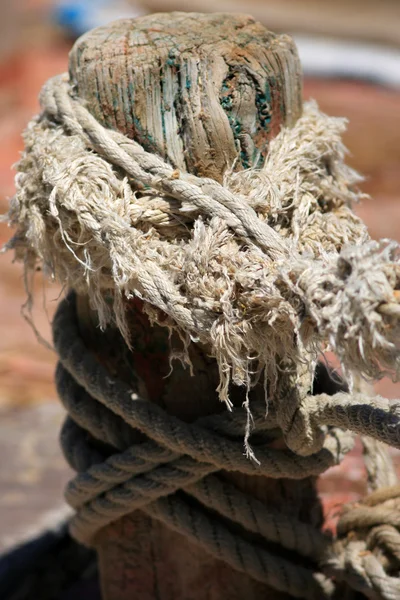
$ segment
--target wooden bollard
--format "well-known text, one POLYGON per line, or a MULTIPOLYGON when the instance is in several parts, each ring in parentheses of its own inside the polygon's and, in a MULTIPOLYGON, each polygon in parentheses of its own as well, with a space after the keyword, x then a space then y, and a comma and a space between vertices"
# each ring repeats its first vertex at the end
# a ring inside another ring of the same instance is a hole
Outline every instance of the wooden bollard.
MULTIPOLYGON (((301 75, 296 49, 289 37, 272 33, 251 18, 244 15, 173 13, 153 15, 135 20, 123 20, 90 32, 77 41, 70 55, 70 76, 86 106, 99 122, 136 140, 147 150, 159 154, 177 169, 222 181, 224 173, 229 168, 241 169, 261 165, 268 150, 268 143, 283 127, 293 125, 301 113, 301 75)), ((94 542, 98 552, 103 596, 105 600, 171 600, 283 598, 287 596, 274 591, 208 556, 185 538, 138 511, 109 525, 98 533, 94 542)), ((96 315, 89 309, 87 297, 78 297, 78 312, 81 328, 86 341, 113 373, 129 382, 137 378, 141 394, 186 421, 227 409, 217 398, 218 374, 216 363, 204 348, 192 343, 189 351, 194 369, 194 376, 177 363, 170 375, 168 331, 158 326, 151 327, 137 300, 126 303, 133 348, 130 352, 116 329, 109 328, 102 334, 97 327, 96 315)), ((318 524, 321 514, 312 477, 300 482, 227 474, 237 486, 284 513, 318 524)), ((230 394, 237 405, 245 399, 244 391, 236 387, 230 394)), ((263 395, 265 391, 256 389, 254 393, 263 395)))

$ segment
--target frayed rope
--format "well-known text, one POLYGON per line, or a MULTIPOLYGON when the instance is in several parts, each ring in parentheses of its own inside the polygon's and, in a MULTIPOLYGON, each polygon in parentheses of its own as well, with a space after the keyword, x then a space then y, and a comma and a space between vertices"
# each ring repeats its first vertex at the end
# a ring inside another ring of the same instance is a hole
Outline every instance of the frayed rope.
POLYGON ((272 142, 263 168, 225 173, 223 184, 180 172, 130 139, 99 124, 75 95, 66 75, 49 80, 41 93, 42 113, 30 123, 25 134, 26 149, 18 165, 17 190, 7 218, 18 230, 6 248, 12 248, 29 272, 39 265, 65 285, 88 295, 103 327, 114 320, 129 344, 129 333, 125 318, 124 298, 140 297, 152 322, 178 330, 186 346, 192 340, 206 344, 217 361, 220 374, 219 396, 229 404, 228 389, 230 381, 250 388, 262 372, 272 392, 278 377, 277 365, 284 362, 312 361, 328 346, 338 354, 346 375, 356 372, 374 379, 389 371, 394 377, 399 373, 400 355, 398 347, 400 275, 399 246, 392 241, 371 242, 362 221, 351 212, 351 204, 361 196, 354 188, 360 177, 343 163, 345 151, 340 138, 345 121, 324 116, 313 102, 305 105, 303 115, 292 129, 283 129, 272 142))

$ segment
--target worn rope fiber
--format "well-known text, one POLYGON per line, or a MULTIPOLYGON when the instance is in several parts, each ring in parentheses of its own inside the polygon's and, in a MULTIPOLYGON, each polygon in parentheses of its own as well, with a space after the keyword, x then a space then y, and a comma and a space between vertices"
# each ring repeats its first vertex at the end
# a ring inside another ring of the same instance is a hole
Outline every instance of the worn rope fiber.
MULTIPOLYGON (((66 498, 77 511, 71 522, 71 532, 78 540, 89 544, 98 531, 107 524, 138 508, 187 537, 217 558, 259 580, 294 597, 314 599, 333 598, 341 580, 371 599, 396 599, 400 593, 400 549, 400 486, 395 486, 376 491, 355 507, 347 507, 338 524, 338 539, 334 540, 311 525, 270 508, 241 491, 219 474, 220 470, 279 477, 303 478, 320 473, 340 461, 353 444, 352 436, 343 430, 348 429, 400 448, 400 403, 389 404, 381 398, 357 397, 351 402, 348 394, 308 396, 293 421, 292 429, 298 432, 304 427, 310 431, 302 436, 304 446, 309 446, 308 435, 321 437, 316 427, 308 425, 320 419, 326 426, 323 447, 316 453, 304 458, 289 450, 268 449, 269 435, 278 425, 276 410, 272 405, 266 420, 264 406, 255 402, 253 408, 256 433, 265 435, 264 442, 257 446, 256 453, 259 463, 246 459, 242 449, 246 410, 241 407, 188 424, 168 414, 158 406, 140 398, 136 391, 121 381, 112 377, 87 348, 79 333, 74 296, 61 303, 54 321, 54 342, 60 357, 56 379, 59 394, 69 414, 62 433, 62 444, 66 458, 79 473, 67 487, 66 498), (88 444, 87 433, 114 448, 112 455, 102 455, 88 444), (245 536, 218 518, 216 514, 256 535, 258 540, 250 543, 245 536), (294 552, 292 561, 280 554, 279 548, 294 552), (310 566, 301 566, 295 555, 310 559, 310 566), (145 434, 147 441, 136 442, 137 430, 145 434), (115 434, 123 423, 120 437, 115 434)), ((385 467, 380 474, 381 484, 394 482, 390 461, 386 456, 385 467)))
POLYGON ((122 134, 102 127, 84 106, 65 75, 49 80, 41 94, 42 114, 32 121, 25 134, 26 150, 18 166, 17 191, 9 213, 9 221, 18 228, 9 245, 32 273, 38 265, 64 284, 89 295, 92 306, 97 310, 102 328, 114 318, 129 345, 123 298, 142 297, 151 320, 178 330, 186 346, 191 339, 206 344, 217 361, 221 378, 219 397, 229 403, 229 381, 250 387, 263 370, 272 392, 279 373, 277 365, 282 361, 313 360, 328 343, 337 354, 347 375, 354 371, 375 378, 388 371, 394 376, 399 372, 400 354, 398 345, 400 270, 398 244, 388 241, 370 242, 364 224, 351 212, 351 203, 360 196, 353 188, 359 177, 343 163, 344 149, 340 137, 344 127, 343 120, 325 117, 314 104, 305 105, 303 115, 292 129, 283 129, 272 142, 263 168, 226 173, 223 184, 179 171, 122 134))
POLYGON ((234 568, 297 598, 334 598, 342 581, 371 599, 400 598, 399 559, 399 493, 387 455, 379 443, 400 447, 400 405, 381 398, 369 398, 359 392, 309 395, 318 353, 329 345, 336 352, 347 375, 378 377, 389 371, 395 378, 400 371, 400 265, 398 244, 389 241, 371 242, 362 222, 351 212, 351 204, 361 195, 354 189, 359 177, 344 164, 343 121, 326 117, 311 102, 292 129, 284 129, 270 142, 268 155, 262 168, 227 172, 222 183, 181 172, 118 132, 108 130, 92 117, 66 75, 49 80, 41 95, 42 112, 25 131, 25 151, 18 166, 17 189, 8 217, 17 230, 8 246, 25 265, 27 279, 39 266, 66 285, 88 296, 102 327, 114 320, 128 344, 133 345, 125 318, 125 299, 140 297, 151 320, 178 332, 183 344, 181 359, 188 360, 187 346, 192 341, 204 343, 218 363, 220 378, 219 394, 232 410, 188 424, 139 397, 138 392, 110 375, 87 349, 79 334, 73 296, 62 302, 54 322, 54 342, 61 359, 57 371, 58 391, 69 413, 61 436, 65 455, 78 474, 67 488, 67 499, 76 510, 70 529, 77 539, 90 544, 101 527, 138 508, 182 534, 234 568), (272 510, 238 490, 221 475, 220 470, 297 479, 319 474, 339 462, 352 446, 354 434, 372 437, 376 442, 364 444, 370 478, 380 494, 344 511, 334 542, 310 525, 272 510), (269 405, 247 401, 242 408, 231 408, 228 391, 231 382, 249 389, 263 377, 269 405), (268 443, 281 432, 288 449, 273 450, 268 443), (251 424, 261 439, 251 449, 251 424), (105 442, 108 452, 89 442, 92 438, 105 442), (147 440, 136 443, 138 430, 147 440), (242 453, 245 432, 247 455, 242 453), (256 536, 249 543, 246 531, 256 536))

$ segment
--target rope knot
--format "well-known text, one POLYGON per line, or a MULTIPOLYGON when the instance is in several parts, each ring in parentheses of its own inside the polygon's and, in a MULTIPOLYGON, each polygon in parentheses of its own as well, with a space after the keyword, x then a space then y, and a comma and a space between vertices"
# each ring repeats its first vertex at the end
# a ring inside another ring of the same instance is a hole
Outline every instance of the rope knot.
POLYGON ((123 381, 111 376, 83 344, 72 297, 61 304, 54 322, 54 343, 61 359, 57 371, 58 392, 69 413, 62 435, 64 453, 78 474, 67 488, 67 500, 78 510, 70 525, 73 535, 87 544, 101 527, 139 508, 197 543, 214 556, 291 596, 315 600, 334 597, 337 583, 326 576, 327 569, 373 599, 398 600, 400 593, 398 546, 400 515, 398 489, 373 496, 344 512, 339 523, 339 537, 325 565, 320 566, 321 549, 327 546, 326 536, 307 523, 269 509, 228 483, 221 470, 277 478, 305 479, 339 463, 353 443, 353 432, 400 448, 400 411, 385 399, 344 392, 310 395, 312 376, 318 352, 329 344, 337 353, 345 370, 379 378, 385 369, 397 374, 400 369, 399 327, 400 256, 397 243, 370 241, 363 223, 351 212, 351 203, 361 195, 353 189, 359 177, 344 165, 343 122, 323 115, 310 103, 292 128, 284 128, 271 143, 263 168, 225 173, 223 183, 182 172, 118 132, 103 127, 78 98, 67 75, 49 81, 41 96, 43 113, 30 124, 25 134, 26 150, 18 166, 17 190, 8 219, 19 228, 9 246, 31 271, 40 263, 65 285, 88 297, 103 327, 114 321, 129 345, 130 332, 124 299, 139 297, 151 321, 177 330, 187 348, 190 340, 202 343, 216 360, 220 376, 219 395, 229 406, 229 383, 250 388, 263 378, 271 400, 267 417, 264 405, 250 404, 187 424, 140 397, 123 381), (257 463, 243 453, 243 433, 252 417, 260 444, 256 448, 257 463), (269 448, 271 429, 282 432, 289 448, 269 448), (87 441, 93 438, 106 443, 110 455, 87 441), (253 545, 242 529, 259 539, 253 545), (287 549, 298 554, 295 561, 288 557, 287 549), (267 544, 284 550, 276 555, 267 544))
POLYGON ((337 533, 338 537, 333 547, 333 553, 325 563, 325 567, 333 573, 337 578, 346 580, 356 589, 372 599, 394 600, 400 598, 400 485, 397 484, 374 492, 358 502, 344 507, 337 526, 337 533))
POLYGON ((197 340, 209 347, 218 364, 221 379, 220 398, 229 404, 228 392, 229 382, 249 387, 262 375, 271 383, 278 379, 278 361, 313 361, 327 342, 337 352, 345 369, 376 377, 385 369, 395 372, 400 369, 400 350, 396 344, 400 311, 395 293, 400 287, 400 262, 397 244, 370 242, 364 224, 351 212, 351 204, 361 196, 355 188, 359 176, 344 164, 344 148, 340 138, 344 122, 324 116, 313 103, 305 104, 302 116, 291 128, 285 128, 270 142, 263 166, 239 171, 234 163, 221 182, 187 173, 146 150, 138 142, 101 125, 83 104, 67 74, 48 81, 41 94, 42 114, 31 122, 25 134, 26 150, 18 166, 17 189, 8 218, 19 229, 9 245, 32 271, 38 263, 66 286, 88 295, 103 328, 113 320, 130 345, 124 298, 141 297, 152 320, 175 329, 188 340, 197 340), (105 290, 114 304, 104 302, 105 290))
MULTIPOLYGON (((255 452, 258 462, 248 460, 243 451, 243 437, 248 417, 247 407, 241 407, 186 423, 140 397, 136 391, 109 373, 86 347, 80 333, 73 294, 60 304, 53 324, 55 345, 60 357, 56 378, 59 394, 69 413, 62 434, 62 445, 66 458, 78 473, 66 490, 66 499, 77 511, 71 522, 71 533, 82 542, 89 543, 100 528, 138 508, 184 535, 217 558, 263 582, 294 597, 316 600, 334 598, 341 580, 375 600, 398 600, 400 581, 392 576, 397 567, 400 512, 399 486, 373 494, 362 503, 347 509, 340 520, 338 540, 332 543, 329 537, 310 524, 266 506, 233 485, 223 473, 232 471, 269 477, 301 479, 318 474, 340 462, 353 443, 353 437, 346 429, 372 436, 400 447, 400 418, 397 410, 390 412, 385 399, 352 398, 345 392, 309 396, 298 404, 298 392, 289 390, 286 397, 291 410, 284 414, 284 397, 279 405, 272 402, 266 417, 264 402, 253 402, 252 415, 258 440, 255 452), (297 434, 300 440, 298 450, 273 448, 268 445, 280 427, 294 448, 297 434), (98 445, 87 442, 92 438, 101 440, 115 451, 110 455, 101 455, 98 445), (309 567, 301 566, 302 562, 296 555, 311 561, 309 567), (251 543, 243 530, 260 541, 251 543), (287 549, 295 553, 293 560, 287 558, 287 549), (316 445, 317 431, 324 433, 316 445), (314 444, 316 452, 307 452, 314 444)), ((390 459, 381 452, 387 477, 392 477, 390 459)), ((374 460, 370 471, 376 474, 378 465, 374 460)))

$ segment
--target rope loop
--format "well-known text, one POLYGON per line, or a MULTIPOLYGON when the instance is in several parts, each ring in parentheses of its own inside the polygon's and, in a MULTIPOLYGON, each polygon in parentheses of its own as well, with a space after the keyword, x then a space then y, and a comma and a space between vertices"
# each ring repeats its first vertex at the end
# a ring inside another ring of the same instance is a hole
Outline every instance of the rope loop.
MULTIPOLYGON (((263 167, 237 171, 234 164, 224 175, 222 183, 179 170, 122 133, 105 128, 87 109, 67 74, 50 79, 41 92, 42 113, 31 121, 25 133, 26 149, 17 167, 16 190, 8 218, 18 230, 8 246, 33 274, 38 265, 67 287, 88 295, 102 326, 115 322, 129 346, 131 340, 124 307, 126 298, 140 297, 151 320, 178 331, 187 346, 193 340, 208 346, 220 369, 219 397, 229 404, 229 383, 249 387, 260 376, 272 383, 280 378, 278 363, 315 363, 318 354, 328 343, 337 354, 345 372, 376 378, 387 372, 394 377, 400 373, 399 329, 400 253, 396 242, 370 240, 364 225, 350 207, 361 195, 355 187, 360 177, 344 164, 345 149, 341 141, 344 121, 324 116, 312 102, 304 105, 303 114, 291 128, 283 128, 270 143, 263 167)), ((316 452, 322 440, 314 429, 308 453, 316 452)))
POLYGON ((395 600, 400 597, 400 484, 389 487, 383 488, 371 494, 359 502, 344 507, 337 526, 338 538, 333 547, 334 551, 325 564, 325 570, 341 580, 346 580, 356 590, 364 594, 367 598, 376 599, 395 600))
POLYGON ((264 408, 256 402, 252 409, 259 443, 255 449, 258 462, 248 459, 243 453, 243 438, 247 416, 244 406, 186 424, 144 399, 123 382, 112 377, 87 348, 79 333, 74 296, 70 296, 60 304, 53 324, 55 345, 60 357, 56 377, 58 392, 69 414, 63 429, 62 444, 66 458, 79 473, 67 487, 66 498, 76 511, 70 525, 72 535, 88 545, 100 528, 138 508, 190 539, 212 555, 252 577, 294 597, 310 599, 334 598, 341 580, 375 600, 394 599, 400 585, 393 572, 399 557, 400 500, 398 486, 375 492, 361 505, 345 509, 339 523, 337 540, 332 543, 330 537, 309 524, 265 506, 259 501, 236 488, 220 471, 237 471, 271 477, 300 479, 319 474, 340 461, 353 446, 353 436, 344 429, 371 435, 400 447, 398 411, 385 411, 383 400, 358 398, 355 411, 349 394, 311 396, 303 402, 300 418, 294 417, 292 428, 286 431, 289 440, 307 423, 316 423, 303 436, 306 440, 318 430, 318 451, 302 456, 293 450, 276 450, 268 447, 282 419, 278 406, 272 404, 267 417, 264 408), (279 547, 309 560, 313 567, 308 567, 279 553, 279 547), (229 527, 231 521, 263 541, 251 542, 236 528, 229 527), (90 439, 99 439, 111 450, 102 454, 90 439), (138 431, 146 436, 138 441, 138 431), (197 501, 195 510, 189 497, 197 501))
POLYGON ((39 265, 65 286, 88 297, 102 327, 114 322, 129 346, 131 332, 127 320, 126 299, 139 298, 150 321, 176 331, 183 343, 182 355, 189 362, 187 351, 191 342, 203 343, 219 367, 219 396, 231 410, 187 424, 139 395, 138 391, 110 374, 87 348, 79 332, 73 294, 61 304, 54 321, 54 341, 60 360, 56 375, 59 394, 69 414, 62 431, 63 453, 78 473, 66 490, 67 501, 77 510, 70 530, 76 538, 89 545, 99 529, 137 508, 163 522, 229 565, 291 596, 313 600, 338 597, 341 580, 374 600, 399 598, 398 567, 399 506, 397 492, 388 491, 393 484, 393 471, 382 443, 400 448, 400 403, 359 393, 310 394, 318 354, 329 346, 338 356, 346 376, 379 378, 385 374, 400 376, 400 246, 393 241, 371 241, 364 225, 350 208, 361 196, 355 187, 360 177, 344 164, 343 121, 324 116, 313 103, 305 104, 302 116, 270 141, 263 166, 239 171, 234 164, 220 182, 180 171, 126 136, 102 126, 84 105, 67 74, 49 80, 41 94, 42 113, 31 121, 25 133, 25 151, 18 165, 17 188, 8 217, 17 230, 8 246, 25 265, 27 283, 39 265), (335 543, 312 526, 268 508, 234 487, 221 472, 237 472, 274 478, 305 479, 339 463, 353 445, 354 435, 366 436, 365 463, 375 496, 343 512, 335 543), (229 396, 230 383, 249 389, 262 378, 271 400, 267 417, 264 404, 245 402, 244 407, 232 408, 229 396), (253 417, 257 441, 252 455, 249 418, 253 417), (282 434, 287 447, 278 451, 270 442, 282 434))

